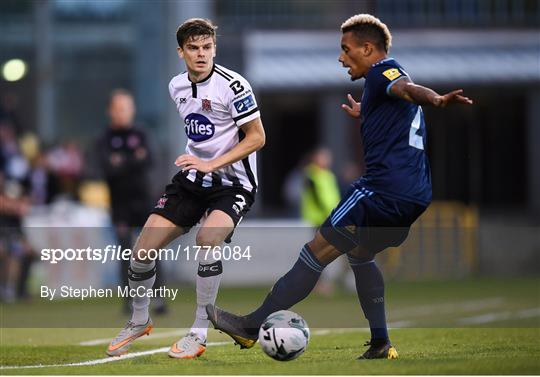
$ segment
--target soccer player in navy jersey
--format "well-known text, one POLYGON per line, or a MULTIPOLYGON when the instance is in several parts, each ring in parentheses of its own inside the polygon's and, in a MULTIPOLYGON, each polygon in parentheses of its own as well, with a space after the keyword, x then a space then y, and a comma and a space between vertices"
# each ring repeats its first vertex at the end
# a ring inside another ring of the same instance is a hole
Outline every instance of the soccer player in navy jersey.
POLYGON ((388 247, 398 246, 406 239, 411 225, 425 210, 431 201, 431 184, 429 164, 425 151, 426 135, 422 105, 445 107, 450 104, 473 104, 470 99, 461 95, 462 90, 457 90, 441 95, 430 89, 413 83, 411 78, 396 60, 388 56, 392 37, 386 25, 373 15, 361 14, 350 18, 342 24, 341 52, 338 61, 347 69, 352 81, 365 78, 364 90, 360 103, 348 94, 349 105, 342 105, 343 110, 352 117, 360 119, 365 155, 366 173, 352 184, 348 193, 331 213, 312 240, 305 245, 292 269, 277 281, 261 306, 247 316, 237 316, 211 305, 207 306, 208 315, 215 328, 228 334, 243 348, 251 348, 258 338, 258 329, 266 317, 273 312, 289 308, 305 298, 311 292, 324 268, 342 254, 346 253, 355 277, 358 297, 371 331, 371 339, 366 345, 371 346, 359 359, 397 358, 398 354, 389 340, 385 315, 383 277, 374 260, 375 255, 388 247))

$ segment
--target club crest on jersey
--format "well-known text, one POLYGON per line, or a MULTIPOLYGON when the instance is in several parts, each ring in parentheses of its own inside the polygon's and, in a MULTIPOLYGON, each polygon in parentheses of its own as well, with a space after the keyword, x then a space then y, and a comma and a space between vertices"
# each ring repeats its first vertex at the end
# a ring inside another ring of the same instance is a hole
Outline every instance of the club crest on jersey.
POLYGON ((208 99, 202 99, 202 110, 205 111, 212 111, 211 101, 208 99))
POLYGON ((155 208, 162 209, 164 208, 166 203, 168 199, 167 197, 163 196, 158 200, 158 201, 155 207, 155 208))
POLYGON ((215 129, 214 125, 208 118, 201 114, 195 113, 191 113, 186 117, 184 121, 185 125, 184 127, 187 137, 192 140, 197 142, 204 141, 210 139, 214 135, 215 129))

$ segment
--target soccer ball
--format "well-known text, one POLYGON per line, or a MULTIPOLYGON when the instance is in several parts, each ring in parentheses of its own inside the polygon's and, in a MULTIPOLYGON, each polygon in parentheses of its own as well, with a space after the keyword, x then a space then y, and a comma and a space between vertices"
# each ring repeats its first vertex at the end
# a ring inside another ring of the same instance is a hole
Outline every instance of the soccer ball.
POLYGON ((287 361, 295 359, 301 355, 306 349, 310 336, 310 332, 306 322, 301 316, 291 311, 282 310, 274 313, 267 317, 261 326, 259 332, 259 342, 264 352, 273 359, 280 361, 287 361))

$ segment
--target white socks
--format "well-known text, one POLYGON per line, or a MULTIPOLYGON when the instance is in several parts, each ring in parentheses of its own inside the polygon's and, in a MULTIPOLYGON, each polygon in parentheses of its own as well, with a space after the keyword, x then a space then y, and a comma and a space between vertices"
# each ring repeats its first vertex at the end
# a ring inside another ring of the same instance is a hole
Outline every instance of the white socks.
MULTIPOLYGON (((141 286, 145 287, 145 292, 153 287, 156 277, 155 261, 152 261, 149 265, 132 259, 128 271, 129 285, 130 289, 136 289, 141 286)), ((132 307, 133 309, 131 321, 136 325, 144 324, 148 321, 149 313, 150 297, 145 295, 142 297, 135 295, 132 300, 132 307)))
MULTIPOLYGON (((209 263, 207 261, 199 263, 196 281, 197 307, 195 315, 195 319, 190 331, 196 334, 202 339, 206 339, 208 330, 209 323, 206 312, 206 305, 215 303, 222 275, 222 261, 217 261, 209 263)), ((156 270, 154 260, 149 264, 142 263, 131 259, 128 273, 130 289, 136 289, 142 285, 146 290, 153 288, 156 276, 155 275, 156 270)), ((142 297, 135 295, 132 302, 133 311, 131 321, 137 325, 144 324, 148 321, 149 313, 150 297, 146 296, 142 297)))
POLYGON ((208 330, 209 322, 207 316, 205 307, 209 304, 214 304, 216 299, 222 275, 222 262, 218 261, 207 264, 202 263, 209 263, 207 261, 199 263, 196 281, 197 305, 195 320, 191 328, 190 332, 196 333, 201 339, 206 339, 208 330))

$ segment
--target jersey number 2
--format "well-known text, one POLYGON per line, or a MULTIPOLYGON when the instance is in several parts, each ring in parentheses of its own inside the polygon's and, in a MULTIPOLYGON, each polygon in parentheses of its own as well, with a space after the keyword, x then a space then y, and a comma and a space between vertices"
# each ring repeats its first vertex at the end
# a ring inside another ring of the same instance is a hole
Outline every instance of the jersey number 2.
POLYGON ((417 149, 424 150, 424 147, 422 135, 419 135, 418 132, 420 129, 422 114, 422 110, 419 105, 417 112, 412 122, 409 134, 409 145, 417 149))

